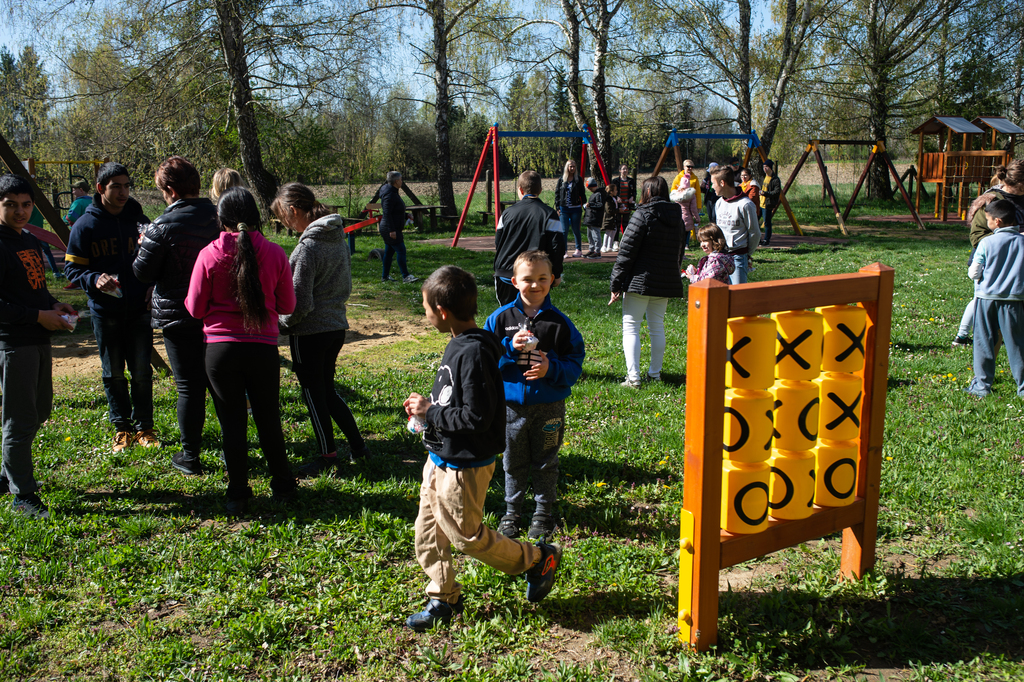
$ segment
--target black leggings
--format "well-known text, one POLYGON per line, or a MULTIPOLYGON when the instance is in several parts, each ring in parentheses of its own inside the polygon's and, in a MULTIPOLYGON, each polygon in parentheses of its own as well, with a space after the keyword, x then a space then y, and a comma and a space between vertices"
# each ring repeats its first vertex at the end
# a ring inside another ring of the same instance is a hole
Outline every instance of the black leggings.
POLYGON ((163 329, 164 346, 173 372, 177 390, 177 415, 181 438, 182 451, 187 459, 198 459, 202 446, 202 434, 205 421, 206 395, 209 384, 204 362, 205 344, 202 328, 197 326, 180 329, 176 327, 163 329))
POLYGON ((340 427, 352 451, 357 452, 366 446, 349 407, 337 391, 334 381, 337 359, 345 340, 345 329, 323 333, 289 337, 294 371, 300 383, 303 398, 307 406, 321 455, 336 453, 336 448, 332 420, 340 427))
POLYGON ((227 493, 228 499, 243 499, 252 495, 248 483, 248 455, 246 395, 249 399, 261 449, 264 455, 271 478, 271 488, 277 494, 288 493, 297 486, 288 465, 280 417, 279 398, 280 371, 277 345, 241 342, 207 343, 205 362, 223 438, 223 447, 229 480, 227 493))

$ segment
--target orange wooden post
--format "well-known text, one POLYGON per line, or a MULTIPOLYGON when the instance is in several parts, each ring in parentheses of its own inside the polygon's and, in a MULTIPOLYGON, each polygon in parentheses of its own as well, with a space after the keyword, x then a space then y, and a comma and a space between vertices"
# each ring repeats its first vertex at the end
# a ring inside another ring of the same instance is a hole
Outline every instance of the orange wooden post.
POLYGON ((894 269, 878 263, 860 268, 861 273, 877 275, 878 290, 875 299, 861 302, 867 313, 867 326, 865 332, 865 364, 863 377, 864 397, 857 472, 857 497, 865 500, 863 522, 844 529, 841 559, 841 572, 848 577, 860 578, 873 566, 875 558, 880 478, 887 389, 894 278, 894 269))
POLYGON ((705 280, 690 287, 689 294, 685 456, 684 510, 694 516, 694 537, 693 576, 690 600, 691 624, 680 622, 681 635, 687 630, 689 644, 704 651, 717 641, 718 600, 718 574, 720 566, 720 520, 724 399, 725 395, 726 325, 728 316, 730 287, 715 280, 705 280))
POLYGON ((817 141, 812 141, 813 152, 822 177, 823 184, 823 188, 828 194, 838 224, 841 230, 844 235, 849 235, 848 229, 846 228, 842 213, 839 208, 837 199, 829 179, 817 141))
POLYGON ((492 139, 492 160, 494 180, 494 217, 496 230, 499 223, 501 211, 500 184, 499 171, 499 134, 497 126, 492 127, 493 132, 492 139))

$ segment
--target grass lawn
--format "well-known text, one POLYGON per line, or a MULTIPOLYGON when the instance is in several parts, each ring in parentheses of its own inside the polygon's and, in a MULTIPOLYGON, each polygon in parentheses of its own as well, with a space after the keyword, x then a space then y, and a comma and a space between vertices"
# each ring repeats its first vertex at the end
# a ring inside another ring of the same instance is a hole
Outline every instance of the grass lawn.
MULTIPOLYGON (((159 376, 155 390, 157 429, 169 442, 165 449, 111 452, 104 394, 98 375, 57 381, 54 413, 35 442, 37 473, 54 516, 49 522, 28 521, 0 508, 0 679, 205 680, 800 680, 907 679, 920 680, 1018 680, 1024 678, 1024 401, 1016 397, 1003 352, 994 396, 980 402, 962 391, 971 376, 971 352, 948 346, 972 288, 966 277, 967 229, 919 232, 911 225, 886 224, 884 236, 856 234, 845 244, 758 253, 752 281, 848 272, 878 260, 897 269, 876 569, 859 582, 840 580, 837 535, 782 551, 723 572, 719 646, 711 655, 689 654, 677 640, 678 512, 682 500, 686 343, 686 300, 669 305, 665 383, 622 389, 621 307, 607 306, 610 265, 571 262, 553 301, 576 322, 588 345, 585 372, 568 403, 568 432, 561 456, 564 563, 554 592, 538 606, 525 601, 525 584, 459 555, 457 564, 467 611, 450 626, 419 636, 403 628, 403 619, 422 605, 425 578, 413 557, 413 528, 424 449, 406 430, 400 402, 412 391, 428 391, 446 340, 433 332, 342 358, 338 379, 376 458, 347 468, 342 478, 303 482, 297 510, 271 503, 265 471, 251 426, 253 482, 257 495, 250 518, 240 523, 225 517, 218 428, 211 405, 206 425, 205 476, 187 479, 169 467, 177 433, 173 381, 159 376)), ((422 319, 418 286, 379 282, 379 264, 364 259, 375 238, 367 237, 355 261, 351 315, 422 319)), ((494 306, 489 255, 428 245, 410 237, 409 258, 413 272, 423 276, 442 264, 456 263, 476 273, 481 287, 481 320, 494 306)), ((282 366, 282 422, 294 464, 314 455, 315 443, 293 372, 282 366)), ((494 526, 504 507, 500 473, 487 496, 487 521, 494 526)), ((819 197, 810 197, 800 220, 813 224, 819 197)), ((778 232, 790 233, 780 214, 778 232)), ((277 239, 289 250, 295 239, 277 239)))

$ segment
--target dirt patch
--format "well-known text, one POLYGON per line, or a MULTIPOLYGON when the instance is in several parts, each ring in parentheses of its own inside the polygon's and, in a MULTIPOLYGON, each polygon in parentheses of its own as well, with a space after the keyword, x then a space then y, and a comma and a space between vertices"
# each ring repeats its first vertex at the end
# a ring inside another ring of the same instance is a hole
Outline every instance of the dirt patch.
MULTIPOLYGON (((343 356, 356 354, 381 345, 414 338, 429 331, 429 326, 425 319, 417 322, 399 319, 349 317, 350 327, 346 335, 346 343, 341 352, 343 356)), ((52 371, 54 378, 100 375, 101 363, 94 335, 90 333, 64 336, 54 335, 51 342, 53 360, 52 371)), ((159 355, 167 362, 161 331, 156 330, 154 336, 154 347, 159 355)), ((290 361, 290 350, 286 340, 283 336, 279 341, 279 353, 290 361)))

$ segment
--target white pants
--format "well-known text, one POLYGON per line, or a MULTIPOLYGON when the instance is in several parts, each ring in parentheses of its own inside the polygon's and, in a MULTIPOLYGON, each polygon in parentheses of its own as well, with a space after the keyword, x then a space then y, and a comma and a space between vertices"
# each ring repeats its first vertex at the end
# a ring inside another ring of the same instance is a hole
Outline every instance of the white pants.
POLYGON ((648 374, 652 377, 660 377, 666 345, 664 319, 669 299, 664 297, 650 297, 627 292, 623 296, 622 302, 623 318, 623 347, 627 368, 627 379, 640 380, 641 324, 646 313, 648 330, 650 335, 651 353, 648 374))

